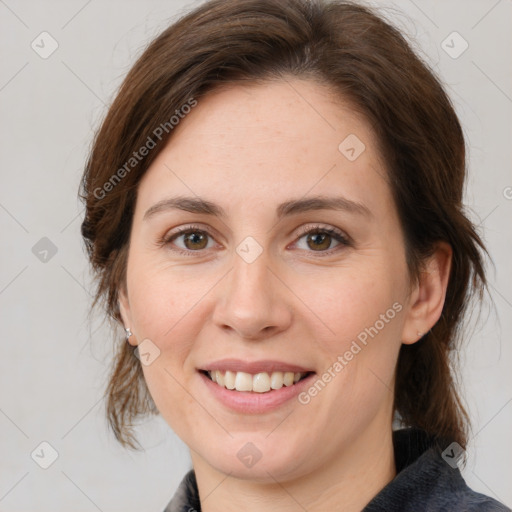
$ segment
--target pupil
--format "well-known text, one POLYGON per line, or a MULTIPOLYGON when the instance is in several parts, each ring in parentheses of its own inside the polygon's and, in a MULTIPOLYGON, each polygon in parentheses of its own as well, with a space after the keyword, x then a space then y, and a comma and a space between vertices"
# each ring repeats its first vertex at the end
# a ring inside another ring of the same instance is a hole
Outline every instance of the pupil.
POLYGON ((186 240, 193 245, 202 243, 200 242, 203 241, 204 241, 204 235, 195 233, 191 233, 187 236, 186 240))
POLYGON ((312 238, 309 238, 313 241, 314 247, 315 248, 327 248, 330 244, 329 240, 329 235, 320 233, 316 233, 309 236, 312 238), (327 243, 324 242, 327 240, 327 243))

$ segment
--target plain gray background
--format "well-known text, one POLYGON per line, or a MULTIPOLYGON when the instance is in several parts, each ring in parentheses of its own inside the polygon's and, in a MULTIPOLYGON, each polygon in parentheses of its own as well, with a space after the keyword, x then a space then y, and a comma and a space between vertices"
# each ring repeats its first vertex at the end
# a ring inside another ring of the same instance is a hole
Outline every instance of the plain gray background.
MULTIPOLYGON (((107 428, 102 398, 112 351, 112 336, 98 318, 87 320, 92 284, 79 231, 84 209, 76 197, 79 181, 92 136, 123 78, 147 43, 176 17, 199 3, 171 0, 133 1, 56 1, 0 0, 0 29, 2 64, 0 71, 0 219, 1 237, 0 296, 2 355, 0 359, 0 421, 1 437, 0 510, 4 512, 33 511, 162 511, 190 464, 187 449, 159 416, 137 429, 145 453, 128 452, 119 446, 107 428), (52 450, 39 443, 47 441, 59 456, 46 470, 36 463, 50 462, 52 450), (39 55, 54 44, 45 31, 59 44, 55 52, 45 59, 39 55), (39 45, 37 54, 30 44, 39 45)), ((512 506, 512 437, 512 348, 511 236, 512 192, 511 156, 512 72, 512 4, 510 0, 452 0, 443 2, 402 0, 377 4, 394 7, 389 16, 414 40, 417 48, 441 76, 455 104, 468 139, 470 176, 466 197, 470 218, 478 224, 496 265, 488 271, 494 307, 486 306, 462 353, 464 394, 473 420, 473 434, 468 452, 469 462, 463 473, 469 486, 512 506)))

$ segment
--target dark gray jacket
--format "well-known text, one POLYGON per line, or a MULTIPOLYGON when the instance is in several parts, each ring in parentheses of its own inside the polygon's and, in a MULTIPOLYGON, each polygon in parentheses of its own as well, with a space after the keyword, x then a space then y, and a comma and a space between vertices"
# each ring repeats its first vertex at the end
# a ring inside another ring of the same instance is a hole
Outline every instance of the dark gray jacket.
MULTIPOLYGON (((362 512, 505 512, 511 512, 511 509, 490 497, 473 491, 467 486, 458 468, 452 466, 442 458, 440 449, 434 444, 426 433, 417 429, 409 428, 392 432, 397 475, 365 506, 362 512)), ((174 496, 163 512, 201 512, 199 497, 194 471, 192 470, 186 474, 174 496)))

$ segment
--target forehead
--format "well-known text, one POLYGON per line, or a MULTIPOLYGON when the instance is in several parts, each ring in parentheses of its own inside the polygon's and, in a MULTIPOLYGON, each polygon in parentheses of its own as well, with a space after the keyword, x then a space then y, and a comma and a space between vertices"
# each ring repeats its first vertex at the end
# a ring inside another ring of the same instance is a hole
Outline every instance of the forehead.
POLYGON ((175 126, 170 140, 150 167, 140 184, 140 199, 147 205, 163 198, 170 192, 189 195, 193 193, 205 197, 215 195, 215 203, 224 198, 232 203, 237 198, 252 204, 264 204, 275 200, 279 202, 311 192, 316 194, 339 193, 364 203, 371 203, 382 209, 390 199, 385 180, 384 168, 371 127, 365 118, 335 96, 329 88, 316 82, 290 79, 256 84, 231 85, 214 91, 199 99, 196 107, 175 126))

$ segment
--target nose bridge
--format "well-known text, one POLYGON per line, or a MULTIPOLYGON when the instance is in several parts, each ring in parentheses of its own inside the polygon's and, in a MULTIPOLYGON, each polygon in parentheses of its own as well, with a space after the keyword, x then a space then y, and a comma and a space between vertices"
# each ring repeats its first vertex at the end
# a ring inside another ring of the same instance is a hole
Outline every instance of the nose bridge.
POLYGON ((237 247, 233 257, 233 267, 222 290, 222 295, 217 303, 214 318, 217 324, 230 327, 244 337, 259 337, 262 332, 269 333, 285 328, 290 320, 290 309, 284 296, 277 288, 281 285, 270 269, 272 263, 268 250, 250 240, 245 240, 237 247))
POLYGON ((265 284, 268 290, 268 277, 269 273, 268 266, 269 264, 268 251, 265 251, 252 261, 246 259, 238 254, 234 257, 234 266, 232 280, 237 290, 251 292, 251 290, 255 293, 265 290, 265 284))

